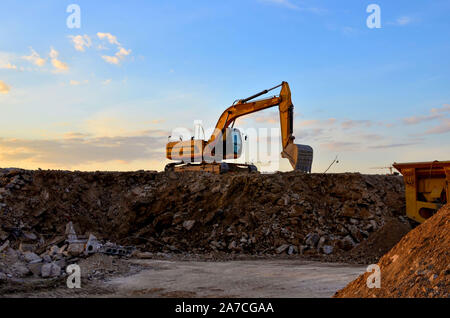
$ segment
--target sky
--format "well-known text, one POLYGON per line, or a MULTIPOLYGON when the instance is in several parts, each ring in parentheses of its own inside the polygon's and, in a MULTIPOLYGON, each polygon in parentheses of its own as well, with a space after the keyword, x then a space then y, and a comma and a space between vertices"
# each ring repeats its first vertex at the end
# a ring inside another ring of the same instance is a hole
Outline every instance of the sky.
MULTIPOLYGON (((19 1, 3 0, 0 15, 0 167, 9 167, 75 170, 161 170, 169 161, 165 159, 165 145, 174 128, 181 127, 193 130, 195 120, 201 120, 205 128, 213 127, 222 112, 234 101, 286 81, 290 84, 295 111, 294 133, 297 143, 311 145, 314 150, 313 172, 324 172, 337 155, 339 161, 328 172, 388 173, 387 169, 374 169, 398 162, 450 160, 450 1, 354 1, 285 0, 173 1, 107 1, 63 0, 19 1), (380 7, 381 28, 369 28, 366 22, 372 12, 365 11, 371 3, 380 7), (80 7, 80 28, 68 28, 67 20, 74 11, 66 12, 71 3, 80 7)), ((235 128, 279 128, 277 109, 273 108, 238 119, 235 128)), ((286 171, 291 169, 286 159, 280 159, 276 170, 286 171)))

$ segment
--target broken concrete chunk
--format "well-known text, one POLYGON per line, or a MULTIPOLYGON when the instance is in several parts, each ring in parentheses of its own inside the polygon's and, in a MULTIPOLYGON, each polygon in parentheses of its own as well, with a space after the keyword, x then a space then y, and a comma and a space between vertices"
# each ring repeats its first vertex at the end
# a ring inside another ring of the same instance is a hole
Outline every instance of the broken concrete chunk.
POLYGON ((24 232, 22 233, 24 238, 28 240, 34 241, 38 239, 38 238, 34 233, 28 232, 24 232))
POLYGON ((69 244, 67 251, 69 255, 74 256, 78 256, 84 252, 85 248, 85 244, 83 243, 73 243, 69 244))
POLYGON ((333 250, 333 246, 328 245, 324 245, 322 249, 324 254, 328 255, 331 254, 332 254, 333 250))
POLYGON ((40 276, 43 264, 44 263, 35 263, 33 264, 28 264, 28 269, 32 272, 34 276, 38 277, 40 276))
POLYGON ((44 264, 41 269, 41 276, 44 278, 55 277, 59 277, 61 273, 61 267, 59 266, 55 263, 47 263, 49 264, 44 264))
POLYGON ((10 243, 8 239, 7 241, 3 243, 4 244, 0 246, 0 253, 7 249, 8 248, 10 243))
POLYGON ((28 263, 32 263, 30 264, 42 262, 42 258, 40 257, 36 254, 32 252, 25 252, 24 255, 24 257, 27 262, 28 263))
POLYGON ((67 237, 67 241, 72 242, 77 240, 77 236, 72 222, 68 222, 66 226, 65 234, 67 237))
POLYGON ((97 239, 93 234, 90 234, 88 240, 86 244, 85 251, 85 255, 96 253, 100 250, 101 246, 100 242, 97 239))
POLYGON ((298 250, 297 246, 290 245, 288 249, 288 255, 291 255, 295 253, 298 253, 298 250))
POLYGON ((320 239, 320 236, 316 233, 309 233, 306 237, 305 243, 310 246, 315 248, 317 245, 320 239))
POLYGON ((289 246, 288 244, 284 244, 280 246, 276 249, 276 251, 279 255, 280 254, 286 250, 289 246))
POLYGON ((187 230, 189 230, 187 231, 191 230, 195 223, 195 220, 188 220, 183 222, 183 227, 187 230))

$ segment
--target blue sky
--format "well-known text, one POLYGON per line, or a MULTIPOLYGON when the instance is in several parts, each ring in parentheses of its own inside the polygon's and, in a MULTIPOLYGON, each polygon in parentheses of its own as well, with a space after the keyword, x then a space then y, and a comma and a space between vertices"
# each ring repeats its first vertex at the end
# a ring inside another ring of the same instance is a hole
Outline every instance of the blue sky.
MULTIPOLYGON (((235 100, 285 81, 290 83, 296 113, 295 132, 298 141, 313 146, 315 153, 314 171, 322 172, 337 154, 341 161, 332 171, 385 172, 370 169, 397 161, 450 160, 450 40, 450 1, 328 1, 264 0, 222 1, 7 1, 3 1, 0 16, 0 165, 33 168, 134 170, 139 169, 162 169, 164 162, 164 145, 173 127, 192 128, 194 120, 201 119, 206 127, 214 125, 221 112, 235 100), (74 2, 81 7, 81 29, 68 29, 66 7, 74 2), (366 7, 373 2, 381 7, 381 29, 368 29, 366 7), (75 39, 81 40, 83 45, 77 48, 75 39)), ((241 127, 277 127, 275 110, 268 110, 240 121, 241 127)), ((282 160, 281 171, 290 167, 282 160)))

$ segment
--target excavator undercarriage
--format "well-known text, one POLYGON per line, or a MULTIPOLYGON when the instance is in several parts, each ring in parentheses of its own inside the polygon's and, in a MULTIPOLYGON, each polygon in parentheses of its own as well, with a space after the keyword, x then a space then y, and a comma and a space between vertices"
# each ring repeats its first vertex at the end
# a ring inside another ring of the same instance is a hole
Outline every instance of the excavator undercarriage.
POLYGON ((258 93, 250 97, 236 101, 222 113, 209 140, 194 139, 169 142, 166 146, 166 158, 179 161, 166 165, 165 171, 206 171, 214 173, 241 172, 250 172, 257 171, 256 165, 248 164, 228 163, 223 160, 236 159, 240 157, 242 152, 242 138, 239 129, 232 128, 237 118, 269 108, 276 106, 279 108, 282 145, 282 157, 288 159, 294 170, 310 173, 313 159, 313 150, 310 146, 295 144, 293 135, 294 107, 291 100, 291 92, 287 82, 282 82, 281 84, 258 93), (280 95, 258 100, 254 99, 281 86, 280 95))

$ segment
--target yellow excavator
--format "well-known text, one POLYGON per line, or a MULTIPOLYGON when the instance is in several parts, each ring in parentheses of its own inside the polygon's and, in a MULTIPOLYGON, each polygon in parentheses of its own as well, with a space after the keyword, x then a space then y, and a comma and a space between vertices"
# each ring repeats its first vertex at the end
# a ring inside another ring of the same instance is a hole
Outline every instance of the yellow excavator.
POLYGON ((288 159, 294 170, 310 173, 313 159, 313 150, 310 146, 294 144, 293 128, 294 108, 291 99, 291 92, 287 82, 283 82, 279 85, 262 91, 245 99, 236 100, 233 104, 222 113, 209 140, 195 139, 193 136, 190 140, 170 141, 166 146, 166 158, 178 161, 166 164, 165 171, 206 171, 214 173, 223 173, 237 171, 257 171, 256 167, 251 164, 228 163, 223 160, 240 158, 242 151, 242 137, 240 131, 233 126, 237 118, 273 107, 278 105, 283 148, 281 156, 288 159), (254 99, 280 87, 281 89, 279 95, 259 100, 254 99))

